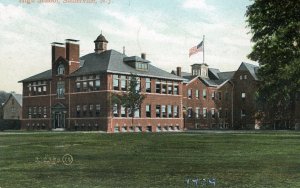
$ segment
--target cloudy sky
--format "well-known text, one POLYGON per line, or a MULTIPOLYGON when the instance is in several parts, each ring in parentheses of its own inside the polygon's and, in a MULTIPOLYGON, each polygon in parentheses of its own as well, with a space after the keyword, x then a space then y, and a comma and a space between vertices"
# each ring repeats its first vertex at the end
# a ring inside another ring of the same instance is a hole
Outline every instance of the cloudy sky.
MULTIPOLYGON (((125 46, 127 55, 139 55, 144 51, 147 55, 147 59, 151 61, 153 65, 157 66, 169 72, 180 65, 185 72, 190 71, 190 66, 194 63, 202 63, 202 57, 203 53, 199 53, 189 58, 188 53, 189 49, 201 42, 205 34, 205 62, 212 68, 218 68, 222 71, 236 70, 242 61, 256 64, 245 57, 251 52, 251 35, 246 27, 245 16, 246 6, 252 3, 248 0, 94 0, 98 3, 64 3, 64 0, 56 0, 61 3, 39 3, 40 0, 30 3, 21 3, 22 0, 1 0, 0 6, 0 90, 22 92, 22 87, 18 81, 51 68, 51 42, 62 42, 66 39, 80 39, 80 52, 81 56, 94 51, 94 41, 101 31, 109 42, 108 48, 122 52, 123 46, 125 46)), ((30 0, 23 0, 23 2, 30 2, 30 0)))

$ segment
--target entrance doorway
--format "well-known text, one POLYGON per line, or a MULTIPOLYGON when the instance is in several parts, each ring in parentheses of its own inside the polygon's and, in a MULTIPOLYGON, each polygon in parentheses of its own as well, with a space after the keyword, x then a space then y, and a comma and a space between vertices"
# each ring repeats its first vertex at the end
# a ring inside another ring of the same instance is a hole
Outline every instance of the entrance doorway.
POLYGON ((65 128, 65 115, 61 112, 55 112, 55 113, 54 117, 55 115, 54 127, 55 129, 64 128, 65 128))

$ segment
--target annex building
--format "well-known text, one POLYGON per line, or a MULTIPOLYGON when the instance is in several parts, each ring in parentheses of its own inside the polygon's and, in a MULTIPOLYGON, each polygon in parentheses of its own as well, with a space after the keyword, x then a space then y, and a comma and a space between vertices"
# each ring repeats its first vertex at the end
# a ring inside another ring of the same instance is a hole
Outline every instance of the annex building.
POLYGON ((100 130, 108 132, 130 132, 151 131, 151 132, 183 130, 184 126, 183 110, 183 84, 184 78, 167 72, 154 66, 146 59, 146 55, 128 57, 123 53, 113 50, 108 50, 107 47, 108 42, 101 33, 94 42, 95 46, 94 52, 80 57, 79 50, 80 48, 78 40, 66 39, 65 43, 52 42, 52 67, 51 69, 22 80, 23 86, 23 113, 22 128, 30 130, 48 129, 49 130, 100 130), (129 81, 127 80, 132 73, 139 77, 139 89, 146 97, 139 111, 135 115, 133 126, 131 120, 125 108, 118 104, 114 104, 112 98, 113 94, 126 92, 129 81))

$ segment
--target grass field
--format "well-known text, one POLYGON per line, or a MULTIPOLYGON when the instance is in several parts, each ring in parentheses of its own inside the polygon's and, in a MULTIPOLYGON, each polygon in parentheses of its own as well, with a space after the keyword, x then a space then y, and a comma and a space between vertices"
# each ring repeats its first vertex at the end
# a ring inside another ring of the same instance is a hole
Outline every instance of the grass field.
POLYGON ((216 183, 215 187, 300 187, 300 132, 203 132, 197 133, 141 134, 112 134, 90 133, 57 133, 53 132, 33 133, 9 133, 0 133, 0 188, 15 187, 107 187, 196 187, 191 181, 187 183, 188 179, 198 179, 199 187, 214 187, 206 180, 214 178, 216 183), (74 158, 64 158, 64 154, 69 154, 74 158))

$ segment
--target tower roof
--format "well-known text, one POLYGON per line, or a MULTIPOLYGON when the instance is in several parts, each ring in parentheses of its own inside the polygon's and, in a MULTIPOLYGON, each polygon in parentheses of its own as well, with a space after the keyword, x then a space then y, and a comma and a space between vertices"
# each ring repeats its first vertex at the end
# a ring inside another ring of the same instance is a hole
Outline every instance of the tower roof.
POLYGON ((101 33, 94 42, 104 42, 108 43, 108 42, 104 36, 101 34, 103 33, 101 33))

